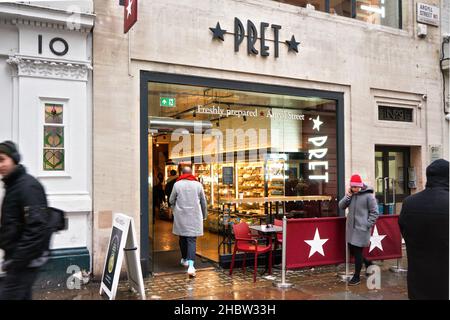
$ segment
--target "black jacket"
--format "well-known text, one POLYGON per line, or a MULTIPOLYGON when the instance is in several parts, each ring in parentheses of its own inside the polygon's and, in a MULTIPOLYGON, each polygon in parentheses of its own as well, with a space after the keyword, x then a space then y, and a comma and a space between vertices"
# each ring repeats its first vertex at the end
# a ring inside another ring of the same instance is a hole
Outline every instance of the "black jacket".
POLYGON ((8 270, 29 267, 38 267, 42 265, 46 262, 48 254, 51 233, 48 228, 47 223, 47 201, 45 192, 43 187, 35 178, 28 174, 22 165, 18 165, 14 171, 3 179, 5 190, 4 197, 1 208, 0 246, 5 252, 4 260, 8 270))
POLYGON ((426 170, 427 180, 426 189, 414 195, 408 197, 404 200, 399 220, 400 229, 405 240, 408 260, 408 271, 407 278, 409 299, 443 299, 448 300, 449 296, 449 162, 440 159, 433 162, 426 170))

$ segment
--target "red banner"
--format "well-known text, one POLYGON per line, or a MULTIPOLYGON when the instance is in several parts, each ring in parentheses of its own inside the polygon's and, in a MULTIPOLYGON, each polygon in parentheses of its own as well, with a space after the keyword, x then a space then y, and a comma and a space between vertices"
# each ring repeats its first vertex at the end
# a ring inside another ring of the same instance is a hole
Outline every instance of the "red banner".
POLYGON ((372 232, 370 246, 364 249, 363 254, 368 260, 379 260, 396 259, 402 257, 402 247, 401 238, 402 240, 400 229, 398 223, 399 215, 380 215, 375 226, 373 227, 372 232))
POLYGON ((132 26, 137 22, 138 12, 138 0, 125 0, 124 11, 124 33, 127 33, 132 26))
POLYGON ((289 219, 287 224, 286 237, 286 268, 291 269, 296 268, 345 263, 345 217, 333 217, 331 218, 311 218, 289 219))
MULTIPOLYGON (((345 238, 346 222, 346 217, 327 217, 329 218, 287 219, 286 242, 286 268, 290 269, 325 265, 329 265, 345 263, 345 248, 346 242, 345 238)), ((364 256, 370 260, 382 260, 402 258, 401 239, 401 235, 398 223, 398 215, 380 215, 376 224, 371 231, 371 235, 370 246, 364 249, 364 256)))

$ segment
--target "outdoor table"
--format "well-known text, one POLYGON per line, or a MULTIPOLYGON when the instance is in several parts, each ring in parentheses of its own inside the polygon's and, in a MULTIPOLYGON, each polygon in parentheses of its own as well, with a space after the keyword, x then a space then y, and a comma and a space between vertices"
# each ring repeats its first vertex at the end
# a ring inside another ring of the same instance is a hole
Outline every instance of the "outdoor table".
MULTIPOLYGON (((254 230, 260 233, 271 236, 269 238, 269 244, 271 247, 271 251, 272 249, 272 238, 276 233, 284 231, 283 230, 283 228, 279 226, 267 225, 253 225, 249 226, 250 230, 254 230)), ((266 273, 267 269, 267 265, 266 263, 266 268, 262 273, 262 274, 266 273)), ((268 261, 268 263, 272 263, 272 261, 268 261)))

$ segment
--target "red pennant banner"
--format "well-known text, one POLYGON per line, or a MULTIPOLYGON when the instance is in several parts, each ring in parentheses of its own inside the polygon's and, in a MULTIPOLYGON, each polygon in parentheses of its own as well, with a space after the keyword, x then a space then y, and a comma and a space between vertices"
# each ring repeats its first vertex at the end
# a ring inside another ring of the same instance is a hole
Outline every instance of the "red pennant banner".
POLYGON ((124 11, 124 33, 127 33, 132 26, 137 22, 138 12, 138 0, 125 0, 124 11))
MULTIPOLYGON (((287 223, 286 238, 286 268, 288 269, 345 263, 345 250, 346 242, 345 238, 346 222, 346 217, 326 217, 328 218, 288 219, 287 223)), ((401 235, 398 223, 398 215, 383 215, 378 218, 376 225, 372 228, 370 246, 364 249, 364 255, 370 260, 382 260, 402 258, 401 241, 401 235)))

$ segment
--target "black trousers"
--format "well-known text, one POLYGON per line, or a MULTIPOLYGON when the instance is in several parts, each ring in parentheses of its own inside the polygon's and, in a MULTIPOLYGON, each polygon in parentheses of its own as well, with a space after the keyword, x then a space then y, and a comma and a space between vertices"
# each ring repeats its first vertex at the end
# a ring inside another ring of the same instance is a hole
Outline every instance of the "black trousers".
POLYGON ((355 271, 354 275, 359 278, 362 267, 362 266, 363 261, 366 267, 366 268, 373 264, 363 256, 362 251, 363 253, 363 247, 361 247, 355 246, 351 244, 347 244, 349 245, 350 252, 352 256, 353 255, 355 259, 355 271))
POLYGON ((195 261, 196 249, 196 237, 186 237, 180 236, 179 238, 179 242, 182 258, 186 260, 191 260, 195 261))
POLYGON ((0 281, 0 300, 32 300, 32 287, 39 273, 40 268, 28 268, 20 270, 14 270, 8 271, 5 278, 0 281))

